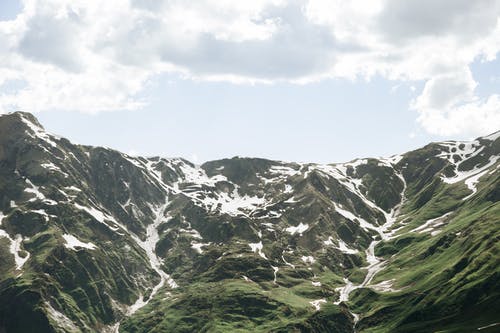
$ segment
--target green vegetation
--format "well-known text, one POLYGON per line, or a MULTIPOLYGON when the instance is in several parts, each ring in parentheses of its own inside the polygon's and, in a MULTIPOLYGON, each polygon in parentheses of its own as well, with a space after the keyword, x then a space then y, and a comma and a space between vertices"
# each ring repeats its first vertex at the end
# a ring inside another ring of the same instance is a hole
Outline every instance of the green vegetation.
POLYGON ((499 329, 497 313, 500 306, 500 161, 500 142, 481 139, 466 153, 464 144, 435 143, 403 155, 401 160, 367 159, 339 165, 287 163, 254 158, 232 158, 207 163, 198 168, 183 159, 133 158, 110 149, 81 146, 33 130, 25 124, 40 125, 30 114, 16 113, 0 117, 0 210, 2 235, 0 239, 0 332, 113 332, 119 323, 119 332, 465 332, 492 332, 499 329), (483 172, 476 183, 452 178, 475 169, 483 172), (390 211, 397 211, 395 223, 388 230, 376 228, 388 222, 390 211), (346 302, 338 302, 341 295, 347 282, 354 287, 346 302), (27 261, 17 270, 14 255, 27 261), (374 250, 377 259, 370 255, 369 245, 378 242, 374 250), (375 273, 370 283, 362 286, 369 273, 375 273), (171 287, 170 276, 178 287, 171 287), (12 247, 9 238, 18 242, 12 247))

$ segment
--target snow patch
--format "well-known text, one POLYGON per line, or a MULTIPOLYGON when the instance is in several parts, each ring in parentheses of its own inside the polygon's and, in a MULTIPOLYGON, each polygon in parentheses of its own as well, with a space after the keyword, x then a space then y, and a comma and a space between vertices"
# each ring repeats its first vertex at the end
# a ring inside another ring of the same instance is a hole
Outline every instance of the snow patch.
MULTIPOLYGON (((78 209, 84 211, 90 215, 96 220, 99 222, 104 224, 114 231, 116 231, 120 228, 114 227, 113 227, 107 224, 106 221, 110 221, 116 224, 118 224, 118 223, 115 218, 93 207, 89 207, 80 205, 77 203, 72 204, 78 209)), ((123 227, 124 231, 125 230, 127 229, 123 227)))
POLYGON ((335 206, 335 211, 347 219, 352 221, 356 221, 359 223, 360 227, 364 229, 366 231, 370 230, 368 229, 374 230, 380 233, 380 228, 373 225, 362 218, 355 215, 349 211, 346 210, 340 207, 340 205, 339 205, 334 202, 333 201, 334 208, 335 206))
POLYGON ((477 190, 476 186, 479 181, 479 177, 480 178, 486 174, 486 173, 490 170, 486 169, 485 170, 465 180, 465 183, 468 188, 468 189, 472 191, 472 193, 462 199, 463 200, 465 201, 466 200, 473 196, 477 191, 477 190))
POLYGON ((35 186, 27 177, 24 181, 30 186, 26 188, 23 191, 34 195, 34 197, 28 200, 28 202, 32 202, 38 200, 42 201, 47 204, 50 205, 56 205, 58 204, 54 200, 48 199, 45 196, 39 189, 40 188, 39 186, 35 186))
POLYGON ((65 189, 77 192, 81 192, 82 190, 74 186, 67 186, 63 188, 65 189))
POLYGON ((261 240, 259 243, 249 243, 249 245, 253 253, 258 252, 259 255, 263 258, 267 260, 267 258, 263 252, 262 253, 263 245, 261 240))
POLYGON ((271 266, 274 272, 274 276, 273 283, 276 284, 277 284, 277 274, 279 270, 279 268, 274 266, 271 266))
POLYGON ((497 323, 493 323, 485 326, 479 327, 477 329, 478 331, 489 328, 494 327, 500 325, 500 322, 495 322, 497 323))
POLYGON ((64 329, 64 331, 69 332, 80 332, 81 330, 75 324, 75 323, 62 313, 54 309, 50 303, 46 301, 45 304, 45 308, 47 312, 47 314, 59 327, 60 328, 64 329))
POLYGON ((195 249, 199 254, 202 254, 203 252, 202 247, 210 245, 212 243, 202 243, 192 242, 191 244, 191 248, 195 249))
POLYGON ((386 160, 390 163, 394 165, 399 163, 404 157, 404 155, 394 155, 390 157, 385 159, 386 160))
POLYGON ((314 257, 310 256, 302 256, 301 259, 304 263, 308 264, 312 264, 316 261, 314 257))
POLYGON ((324 243, 322 244, 329 246, 334 244, 333 241, 333 237, 329 236, 327 240, 322 242, 324 243))
POLYGON ((285 227, 285 231, 293 235, 297 233, 301 235, 307 230, 309 229, 309 225, 307 224, 303 224, 302 222, 297 226, 293 226, 286 228, 285 227))
POLYGON ((338 247, 335 247, 339 250, 344 253, 349 254, 353 254, 358 253, 358 250, 352 249, 348 247, 346 243, 339 238, 337 241, 338 241, 338 247))
MULTIPOLYGON (((479 177, 492 166, 500 159, 500 156, 490 156, 489 160, 487 164, 481 167, 466 171, 455 171, 456 176, 452 177, 442 177, 443 182, 449 184, 453 184, 458 182, 463 181, 470 177, 474 176, 478 176, 476 182, 479 177)), ((474 194, 476 190, 471 181, 469 185, 474 194)))
POLYGON ((247 282, 254 282, 246 276, 244 275, 242 275, 242 278, 247 282))
MULTIPOLYGON (((49 221, 49 215, 44 211, 46 210, 40 209, 36 210, 30 210, 30 212, 38 214, 44 217, 44 219, 46 222, 49 221)), ((53 216, 52 214, 51 216, 53 216)))
POLYGON ((27 119, 23 116, 21 116, 21 120, 26 124, 33 133, 35 137, 37 137, 42 140, 46 142, 53 147, 57 147, 57 145, 44 130, 43 128, 33 123, 27 119))
POLYGON ((284 201, 284 203, 295 203, 300 201, 296 200, 295 200, 293 196, 284 201))
POLYGON ((436 228, 440 227, 446 224, 446 218, 453 212, 449 212, 439 217, 428 220, 423 224, 418 227, 411 230, 410 232, 426 233, 427 232, 434 232, 436 228))
POLYGON ((349 298, 349 295, 351 292, 359 287, 354 285, 353 283, 346 278, 343 279, 345 284, 343 287, 336 288, 335 290, 339 292, 339 297, 338 301, 333 304, 339 305, 342 302, 347 302, 349 298))
POLYGON ((283 257, 281 257, 284 263, 288 266, 293 267, 291 268, 295 269, 295 265, 294 265, 289 262, 285 260, 284 255, 285 251, 283 251, 282 256, 283 257))
POLYGON ((178 287, 174 280, 166 273, 161 268, 161 259, 156 255, 155 250, 157 242, 159 241, 158 226, 166 220, 164 214, 168 205, 167 201, 164 205, 157 209, 150 207, 155 213, 155 219, 153 223, 147 226, 146 233, 146 240, 142 241, 136 236, 132 234, 131 235, 135 242, 145 251, 148 258, 153 269, 160 277, 160 281, 152 290, 148 299, 146 301, 141 294, 136 302, 128 308, 127 315, 131 315, 141 308, 148 304, 151 299, 157 294, 160 288, 166 283, 173 289, 178 287))
POLYGON ((324 299, 318 299, 320 300, 316 300, 309 302, 315 309, 315 311, 320 311, 321 307, 321 304, 327 303, 328 302, 324 299))
POLYGON ((86 243, 81 241, 74 236, 69 234, 63 234, 62 236, 64 239, 66 243, 64 246, 69 249, 75 250, 79 250, 79 248, 83 248, 91 250, 93 250, 97 247, 92 243, 90 242, 86 243))
POLYGON ((287 166, 271 166, 269 170, 269 172, 273 174, 277 174, 281 176, 292 177, 301 173, 299 171, 287 166))
POLYGON ((47 162, 40 164, 40 166, 48 170, 50 170, 58 172, 63 175, 63 176, 67 178, 69 175, 61 170, 60 168, 53 163, 51 162, 47 162))
POLYGON ((383 281, 377 284, 369 286, 372 288, 372 289, 381 292, 396 292, 401 290, 392 288, 393 284, 395 280, 393 279, 389 280, 383 281))

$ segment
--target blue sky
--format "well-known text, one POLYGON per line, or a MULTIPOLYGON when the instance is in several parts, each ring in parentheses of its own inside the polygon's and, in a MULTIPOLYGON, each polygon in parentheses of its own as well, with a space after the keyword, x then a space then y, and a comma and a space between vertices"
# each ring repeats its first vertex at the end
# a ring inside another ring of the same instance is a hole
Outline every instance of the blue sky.
POLYGON ((16 15, 21 12, 22 8, 22 5, 20 1, 16 0, 3 0, 0 4, 0 20, 8 20, 15 19, 16 15))
POLYGON ((0 3, 0 54, 0 113, 20 109, 34 113, 48 130, 78 143, 105 146, 140 155, 181 156, 196 162, 238 155, 297 161, 338 162, 369 156, 387 156, 419 147, 431 141, 450 139, 468 139, 500 129, 500 63, 496 57, 500 48, 500 1, 443 1, 439 9, 453 18, 446 22, 436 19, 432 1, 409 1, 404 3, 386 0, 368 6, 361 1, 335 6, 333 1, 260 1, 245 5, 222 1, 195 1, 188 5, 181 1, 161 2, 111 1, 106 7, 90 1, 78 4, 62 0, 20 2, 9 0, 0 3), (401 20, 408 12, 415 13, 415 23, 401 20))

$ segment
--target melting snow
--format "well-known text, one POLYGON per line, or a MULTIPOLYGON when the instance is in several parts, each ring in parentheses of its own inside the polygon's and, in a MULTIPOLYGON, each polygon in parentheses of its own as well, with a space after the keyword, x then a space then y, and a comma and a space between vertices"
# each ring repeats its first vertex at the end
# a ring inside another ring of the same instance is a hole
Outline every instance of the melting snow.
POLYGON ((342 252, 348 254, 353 254, 358 253, 358 250, 352 249, 348 247, 346 243, 339 238, 338 240, 338 244, 339 244, 337 248, 338 249, 342 252))
POLYGON ((236 215, 240 214, 245 210, 254 210, 260 205, 265 203, 264 198, 253 197, 245 196, 241 197, 235 189, 232 197, 225 193, 221 193, 219 196, 219 200, 217 200, 212 204, 219 205, 220 203, 220 209, 222 213, 226 213, 230 215, 236 215))
POLYGON ((460 157, 461 161, 457 163, 460 164, 464 160, 475 156, 481 152, 484 148, 484 146, 480 146, 480 144, 477 140, 470 142, 452 141, 448 141, 440 143, 440 146, 447 149, 449 151, 444 151, 436 156, 449 161, 450 163, 454 165, 456 164, 454 158, 455 155, 460 157), (464 146, 461 148, 459 147, 464 146))
POLYGON ((259 243, 250 243, 248 244, 253 252, 258 252, 259 255, 263 258, 267 260, 267 258, 263 252, 262 253, 263 245, 261 240, 259 243))
POLYGON ((270 266, 273 268, 274 274, 274 278, 273 283, 276 284, 277 282, 277 273, 279 270, 279 268, 274 266, 270 266))
POLYGON ((22 121, 29 127, 36 137, 37 137, 46 142, 50 145, 54 147, 57 147, 57 145, 44 130, 40 126, 36 125, 27 119, 23 116, 21 116, 22 121))
POLYGON ((82 190, 74 186, 66 186, 68 187, 63 187, 66 189, 78 192, 82 192, 80 191, 82 190))
POLYGON ((66 316, 60 312, 54 309, 49 302, 45 302, 45 308, 49 317, 63 329, 68 332, 79 332, 80 330, 75 324, 75 323, 66 316))
MULTIPOLYGON (((442 180, 446 183, 451 184, 456 183, 460 181, 462 181, 470 177, 475 176, 485 171, 497 162, 500 158, 500 156, 491 156, 489 159, 488 163, 482 167, 471 169, 473 170, 465 171, 456 171, 456 176, 452 177, 442 177, 442 180)), ((474 191, 475 191, 475 186, 474 188, 470 188, 474 191)))
POLYGON ((295 200, 293 196, 284 201, 284 203, 295 203, 299 201, 297 200, 295 200))
POLYGON ((96 247, 94 244, 89 242, 87 243, 81 241, 74 236, 69 234, 63 234, 62 236, 66 242, 65 247, 69 249, 76 250, 78 250, 78 248, 85 248, 90 250, 94 250, 96 247))
POLYGON ((34 185, 27 177, 25 181, 30 187, 25 188, 24 191, 28 193, 34 194, 34 198, 33 198, 27 201, 29 202, 36 201, 36 200, 40 200, 47 204, 51 205, 55 205, 58 203, 54 201, 46 198, 44 194, 40 192, 39 187, 34 185))
POLYGON ((246 276, 244 275, 242 275, 242 278, 247 282, 254 282, 246 276))
POLYGON ((489 328, 494 327, 500 325, 500 322, 495 322, 497 323, 493 323, 485 326, 479 327, 477 329, 478 331, 489 328))
MULTIPOLYGON (((349 254, 353 254, 358 253, 358 250, 352 249, 348 247, 346 243, 339 238, 337 241, 338 242, 338 246, 336 247, 334 247, 344 253, 349 254)), ((324 245, 325 245, 329 246, 334 245, 333 238, 334 237, 329 236, 329 238, 325 241, 323 241, 324 245)))
POLYGON ((362 218, 357 216, 350 212, 342 208, 337 204, 333 201, 334 208, 335 206, 335 211, 342 215, 343 216, 347 219, 353 221, 358 221, 360 227, 364 229, 365 230, 371 229, 372 230, 379 231, 379 229, 366 221, 362 218))
POLYGON ((269 172, 273 173, 274 174, 278 174, 282 176, 291 177, 296 176, 294 175, 300 174, 300 171, 299 171, 287 166, 271 166, 269 170, 269 172))
POLYGON ((291 268, 295 269, 295 265, 292 264, 286 261, 284 257, 284 252, 286 251, 283 251, 282 255, 282 259, 284 263, 288 266, 293 267, 291 268))
POLYGON ((171 288, 177 288, 178 286, 170 276, 161 269, 161 259, 156 255, 155 250, 156 245, 159 240, 158 227, 161 223, 165 222, 165 218, 164 213, 169 203, 166 203, 158 209, 151 207, 153 211, 156 211, 156 216, 154 222, 147 226, 146 235, 146 240, 144 241, 140 240, 137 236, 130 234, 136 243, 145 251, 148 258, 153 269, 161 277, 159 284, 154 287, 150 294, 149 298, 145 301, 142 295, 138 298, 136 302, 128 308, 127 314, 131 315, 141 308, 148 304, 151 299, 156 295, 161 287, 167 282, 171 288))
POLYGON ((415 228, 409 232, 417 232, 422 233, 431 232, 432 237, 433 236, 440 232, 439 231, 435 231, 435 229, 442 226, 446 224, 445 219, 453 212, 449 212, 441 216, 427 221, 423 224, 416 228, 415 228))
POLYGON ((17 269, 21 269, 25 263, 26 263, 30 256, 29 252, 25 250, 24 251, 26 255, 24 258, 19 255, 19 253, 21 250, 21 246, 23 239, 21 235, 17 234, 15 239, 11 239, 9 238, 11 241, 10 252, 14 255, 15 259, 16 267, 17 269))
POLYGON ((465 183, 468 188, 473 192, 461 200, 466 200, 473 196, 477 191, 476 185, 479 181, 479 177, 480 178, 488 172, 488 169, 485 170, 465 180, 465 183))
POLYGON ((285 231, 293 235, 296 233, 299 233, 300 235, 307 230, 308 230, 309 226, 308 224, 303 224, 302 222, 297 226, 292 226, 285 229, 285 231))
MULTIPOLYGON (((46 222, 47 221, 49 220, 49 215, 44 211, 46 210, 40 209, 36 210, 31 210, 30 212, 38 214, 43 216, 46 222)), ((52 214, 51 216, 53 216, 52 214)))
POLYGON ((368 160, 366 159, 355 159, 354 161, 349 163, 345 163, 345 165, 350 166, 356 169, 358 166, 367 164, 368 162, 368 160))
MULTIPOLYGON (((21 235, 17 234, 13 240, 8 233, 2 229, 0 229, 0 237, 6 237, 10 241, 10 245, 9 249, 10 253, 14 256, 15 263, 16 265, 16 269, 20 270, 26 262, 29 259, 30 255, 28 251, 24 251, 26 255, 24 258, 19 255, 19 251, 21 251, 21 247, 23 239, 21 235)), ((0 227, 2 224, 3 220, 6 216, 0 211, 0 227)))
POLYGON ((389 280, 383 281, 377 284, 369 286, 373 289, 380 292, 394 292, 401 291, 397 289, 393 289, 392 286, 395 280, 393 279, 389 280))
MULTIPOLYGON (((76 203, 74 203, 74 205, 77 209, 82 210, 89 214, 90 215, 99 222, 104 224, 114 231, 118 230, 119 228, 108 225, 105 221, 107 220, 112 222, 116 224, 118 224, 118 223, 115 218, 93 207, 89 207, 80 205, 76 203)), ((122 227, 122 229, 126 230, 126 228, 122 227)))
POLYGON ((318 299, 320 300, 316 300, 309 302, 315 309, 315 311, 319 311, 321 308, 320 304, 328 302, 324 299, 318 299))
POLYGON ((333 245, 333 239, 330 235, 327 240, 323 242, 325 246, 326 245, 329 246, 329 245, 333 245))
POLYGON ((44 162, 46 163, 42 163, 41 166, 42 167, 48 170, 56 171, 60 173, 66 177, 66 178, 70 176, 69 175, 61 170, 60 168, 51 162, 44 162))
POLYGON ((192 242, 191 244, 191 248, 195 249, 199 254, 202 254, 203 252, 202 247, 210 245, 212 243, 200 243, 192 242))
POLYGON ((397 164, 403 159, 404 155, 394 155, 390 157, 385 159, 386 160, 390 163, 393 164, 397 164))
POLYGON ((307 263, 312 264, 317 260, 313 259, 315 258, 311 256, 302 256, 301 259, 303 262, 307 264, 307 263))
MULTIPOLYGON (((366 267, 367 273, 363 282, 359 285, 355 285, 345 277, 344 279, 345 285, 336 289, 340 294, 339 300, 335 304, 348 301, 349 295, 353 290, 369 286, 374 277, 384 266, 386 262, 376 257, 374 253, 375 246, 381 241, 379 240, 373 240, 365 252, 367 261, 369 265, 366 267)), ((381 227, 376 228, 380 235, 382 240, 389 239, 393 233, 387 230, 394 224, 401 205, 404 201, 404 195, 406 188, 406 183, 403 178, 404 186, 401 195, 401 200, 398 206, 388 214, 380 208, 374 205, 376 208, 384 214, 386 221, 381 227)), ((351 313, 354 317, 356 323, 359 319, 359 317, 356 313, 351 313)))
POLYGON ((339 296, 339 300, 333 304, 339 305, 342 302, 347 302, 349 298, 349 294, 354 290, 360 287, 356 286, 350 281, 346 278, 343 279, 345 284, 343 287, 336 288, 337 292, 338 290, 340 294, 339 296))
MULTIPOLYGON (((473 192, 464 198, 462 200, 466 200, 475 194, 477 191, 476 185, 481 177, 487 172, 489 168, 495 164, 500 158, 500 156, 490 156, 487 164, 481 167, 475 167, 471 170, 463 171, 459 171, 458 168, 464 161, 478 155, 484 148, 477 140, 472 142, 457 142, 451 141, 440 144, 449 151, 443 152, 437 156, 445 159, 455 166, 455 176, 451 177, 446 177, 442 176, 441 179, 448 184, 453 184, 458 182, 465 181, 466 186, 473 192), (453 160, 455 155, 460 157, 461 161, 457 163, 453 160)), ((498 136, 498 133, 494 134, 498 136)))

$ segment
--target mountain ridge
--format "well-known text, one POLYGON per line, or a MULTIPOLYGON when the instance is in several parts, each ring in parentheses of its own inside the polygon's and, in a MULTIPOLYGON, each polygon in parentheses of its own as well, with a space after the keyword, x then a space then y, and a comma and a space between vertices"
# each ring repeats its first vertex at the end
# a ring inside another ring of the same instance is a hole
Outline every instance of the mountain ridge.
MULTIPOLYGON (((13 300, 16 311, 33 317, 41 332, 117 331, 124 332, 185 331, 322 331, 424 331, 436 324, 434 316, 449 318, 496 303, 485 291, 498 296, 498 243, 491 242, 500 237, 494 227, 499 210, 499 172, 500 132, 468 142, 431 143, 417 150, 388 158, 369 158, 334 164, 296 163, 254 158, 237 158, 209 161, 199 166, 181 158, 133 157, 111 149, 71 144, 68 140, 47 134, 32 115, 24 112, 0 117, 0 237, 6 254, 0 258, 9 268, 0 274, 0 300, 13 300), (409 263, 414 251, 425 265, 435 268, 445 254, 453 265, 430 279, 435 284, 445 276, 462 275, 480 289, 476 299, 468 297, 467 301, 477 305, 467 307, 461 299, 471 289, 457 281, 455 285, 429 288, 420 278, 426 275, 409 263), (462 241, 460 234, 479 222, 490 234, 470 234, 462 241), (487 273, 485 279, 469 272, 471 263, 487 273), (461 243, 473 245, 466 257, 458 249, 461 243), (441 292, 457 300, 449 304, 438 297, 441 292), (425 291, 429 294, 419 301, 415 293, 425 291), (433 308, 431 304, 442 304, 446 310, 433 308), (417 302, 415 306, 407 306, 405 299, 417 302), (361 298, 370 300, 369 304, 360 303, 361 298), (396 265, 406 273, 395 271, 396 265)), ((35 328, 28 322, 19 330, 20 317, 9 308, 0 307, 0 332, 32 332, 35 328)), ((478 327, 495 324, 486 310, 478 327)), ((466 325, 477 325, 471 318, 466 325)))

